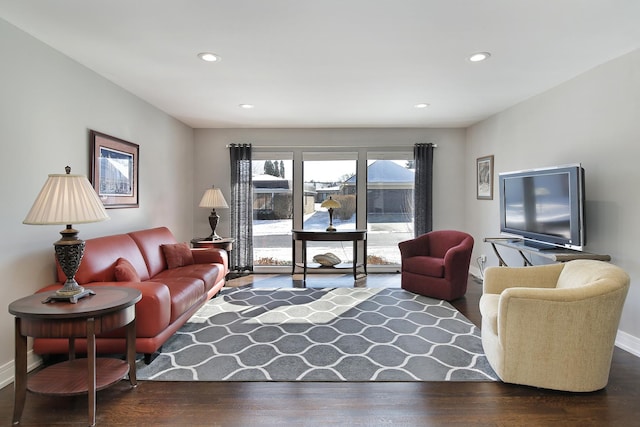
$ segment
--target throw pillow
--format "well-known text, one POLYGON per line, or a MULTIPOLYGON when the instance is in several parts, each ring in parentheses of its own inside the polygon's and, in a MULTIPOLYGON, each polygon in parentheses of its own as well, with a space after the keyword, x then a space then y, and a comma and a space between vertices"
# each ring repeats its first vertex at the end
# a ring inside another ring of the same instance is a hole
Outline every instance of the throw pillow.
POLYGON ((137 272, 131 262, 124 258, 119 258, 116 263, 115 268, 115 273, 116 281, 122 282, 126 281, 131 282, 140 282, 140 278, 137 272))
POLYGON ((194 260, 193 255, 189 246, 187 243, 178 243, 174 244, 169 244, 161 245, 167 264, 169 269, 171 269, 188 265, 194 264, 194 260))

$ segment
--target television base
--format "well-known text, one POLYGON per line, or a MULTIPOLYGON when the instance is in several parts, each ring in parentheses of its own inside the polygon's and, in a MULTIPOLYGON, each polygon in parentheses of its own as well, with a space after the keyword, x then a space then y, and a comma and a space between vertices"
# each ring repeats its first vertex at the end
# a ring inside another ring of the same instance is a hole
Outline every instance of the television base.
POLYGON ((526 245, 524 240, 511 238, 501 238, 485 238, 484 241, 491 244, 494 252, 498 259, 500 266, 508 266, 504 259, 503 259, 496 246, 501 246, 516 250, 518 251, 524 263, 524 266, 532 266, 533 264, 525 254, 532 254, 556 262, 565 262, 577 259, 588 259, 606 261, 611 261, 611 256, 604 254, 596 254, 557 247, 553 247, 553 250, 546 250, 533 248, 526 245))
POLYGON ((558 249, 562 250, 565 248, 563 248, 543 242, 524 239, 525 240, 521 241, 523 245, 532 250, 538 250, 536 251, 545 250, 554 250, 558 249))

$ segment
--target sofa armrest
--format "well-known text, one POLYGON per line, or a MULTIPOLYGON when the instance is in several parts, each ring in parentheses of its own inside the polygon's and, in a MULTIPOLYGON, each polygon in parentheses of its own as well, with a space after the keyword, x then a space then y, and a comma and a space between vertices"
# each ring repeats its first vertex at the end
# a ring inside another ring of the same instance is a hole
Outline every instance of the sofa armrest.
POLYGON ((191 248, 195 264, 205 264, 214 263, 223 265, 225 274, 228 273, 228 256, 227 252, 223 249, 215 248, 191 248))
POLYGON ((541 288, 555 288, 564 264, 551 264, 547 265, 524 267, 489 267, 484 271, 483 293, 496 294, 500 294, 506 289, 514 287, 541 288))
MULTIPOLYGON (((141 291, 142 297, 135 307, 136 315, 136 336, 141 338, 146 337, 153 337, 165 329, 170 324, 171 316, 171 301, 169 289, 165 284, 158 282, 147 281, 145 282, 93 282, 85 285, 86 288, 94 289, 98 293, 100 287, 107 286, 122 286, 137 289, 141 291)), ((38 291, 39 292, 59 289, 61 285, 50 285, 38 291)))

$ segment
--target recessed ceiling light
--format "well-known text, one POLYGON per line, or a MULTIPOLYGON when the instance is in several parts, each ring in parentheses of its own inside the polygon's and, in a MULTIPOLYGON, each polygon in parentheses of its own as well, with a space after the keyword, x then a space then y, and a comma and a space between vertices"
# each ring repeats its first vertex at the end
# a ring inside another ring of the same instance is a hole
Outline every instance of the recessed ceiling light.
POLYGON ((252 104, 239 104, 239 107, 245 109, 253 109, 255 106, 252 104))
POLYGON ((472 62, 480 62, 488 59, 491 55, 489 52, 478 52, 469 56, 468 60, 472 62))
POLYGON ((210 52, 203 52, 198 54, 198 57, 204 61, 209 62, 217 62, 221 60, 220 56, 210 52))
POLYGON ((430 105, 427 103, 419 103, 414 105, 414 108, 421 109, 426 108, 430 105))

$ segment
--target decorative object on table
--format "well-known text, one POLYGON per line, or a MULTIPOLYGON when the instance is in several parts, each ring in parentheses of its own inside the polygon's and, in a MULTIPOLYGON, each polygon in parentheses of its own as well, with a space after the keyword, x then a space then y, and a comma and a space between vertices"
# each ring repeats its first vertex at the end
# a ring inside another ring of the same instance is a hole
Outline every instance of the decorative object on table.
POLYGON ((212 188, 207 189, 202 198, 198 207, 213 208, 209 216, 209 222, 212 232, 210 236, 206 240, 218 240, 222 239, 215 231, 220 217, 216 212, 215 208, 227 208, 229 207, 220 189, 212 186, 212 188))
POLYGON ((72 228, 72 224, 97 222, 109 219, 102 202, 92 186, 84 175, 71 174, 71 168, 67 165, 65 174, 50 174, 23 223, 33 225, 66 225, 66 229, 60 232, 62 238, 54 243, 55 253, 59 264, 67 279, 63 287, 45 301, 56 300, 64 300, 75 303, 81 298, 94 293, 79 285, 75 279, 75 275, 80 265, 84 252, 85 242, 77 237, 79 231, 72 228))
POLYGON ((133 208, 138 207, 138 183, 139 145, 91 130, 90 134, 91 154, 91 181, 95 190, 106 208, 133 208))
POLYGON ((323 266, 331 267, 335 265, 340 264, 341 262, 340 258, 335 255, 335 254, 328 252, 329 253, 315 255, 313 258, 313 261, 318 263, 322 265, 323 266))
POLYGON ((488 156, 477 158, 477 199, 493 200, 493 182, 494 158, 493 154, 488 156))
POLYGON ((342 207, 341 206, 341 204, 337 201, 332 199, 331 195, 330 197, 322 202, 321 207, 326 208, 328 209, 330 222, 329 221, 329 225, 326 230, 327 231, 331 232, 332 231, 336 231, 336 228, 334 227, 332 222, 333 218, 333 213, 334 209, 342 207))

